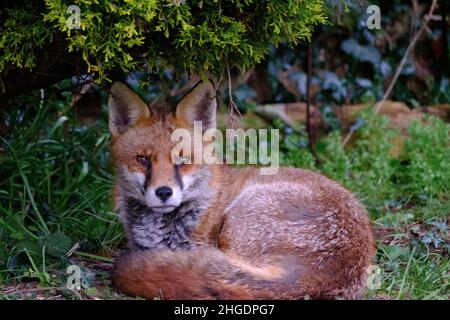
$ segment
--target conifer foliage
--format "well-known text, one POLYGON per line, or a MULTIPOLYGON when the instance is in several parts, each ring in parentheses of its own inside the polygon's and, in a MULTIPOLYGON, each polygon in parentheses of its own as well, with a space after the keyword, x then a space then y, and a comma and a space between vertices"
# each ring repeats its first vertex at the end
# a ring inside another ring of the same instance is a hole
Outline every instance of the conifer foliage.
POLYGON ((55 42, 69 55, 79 57, 84 72, 94 72, 100 79, 108 75, 111 70, 126 72, 133 70, 149 70, 156 71, 168 68, 181 72, 188 71, 202 74, 206 72, 221 73, 226 64, 244 70, 262 60, 268 52, 270 44, 288 43, 292 45, 309 37, 314 26, 327 22, 323 0, 109 0, 20 0, 7 2, 0 11, 0 71, 3 77, 10 69, 32 71, 41 63, 49 63, 50 59, 41 59, 39 54, 49 48, 54 50, 55 42), (69 6, 78 6, 80 15, 79 28, 73 28, 73 12, 69 6))

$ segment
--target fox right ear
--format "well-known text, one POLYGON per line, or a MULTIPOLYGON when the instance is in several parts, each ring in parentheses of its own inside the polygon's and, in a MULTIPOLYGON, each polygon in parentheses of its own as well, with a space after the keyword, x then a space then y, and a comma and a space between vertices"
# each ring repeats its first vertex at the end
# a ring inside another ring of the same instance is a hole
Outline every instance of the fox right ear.
POLYGON ((133 126, 139 119, 150 117, 150 112, 147 106, 136 93, 135 93, 124 84, 120 82, 115 82, 111 88, 108 101, 109 113, 109 128, 112 136, 116 136, 124 132, 129 127, 133 126))
POLYGON ((176 117, 181 127, 194 128, 194 121, 202 121, 203 128, 204 130, 212 128, 216 128, 216 112, 217 104, 215 90, 213 84, 209 81, 207 82, 199 82, 179 103, 176 110, 176 117))

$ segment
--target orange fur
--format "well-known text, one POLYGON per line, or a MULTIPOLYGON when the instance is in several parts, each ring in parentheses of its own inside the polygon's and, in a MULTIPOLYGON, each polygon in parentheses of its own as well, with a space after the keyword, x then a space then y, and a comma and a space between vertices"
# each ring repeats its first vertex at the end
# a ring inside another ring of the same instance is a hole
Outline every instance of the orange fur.
MULTIPOLYGON (((206 207, 201 210, 192 230, 188 233, 189 247, 182 249, 157 248, 144 250, 131 250, 117 260, 113 278, 118 289, 128 294, 150 298, 161 297, 167 299, 300 299, 306 297, 328 299, 345 298, 349 299, 360 298, 363 294, 373 251, 373 241, 366 212, 354 196, 337 183, 319 174, 305 170, 290 168, 281 168, 277 174, 272 176, 261 176, 256 168, 235 169, 222 165, 199 165, 189 164, 180 169, 182 179, 205 171, 207 182, 203 194, 208 194, 206 207)), ((212 125, 211 117, 215 117, 215 98, 211 84, 200 84, 177 107, 177 113, 164 116, 149 114, 142 110, 112 110, 115 114, 129 112, 133 115, 142 114, 137 118, 128 118, 126 127, 116 126, 120 121, 116 119, 111 119, 113 136, 112 153, 117 169, 126 166, 128 171, 146 173, 135 161, 136 154, 148 155, 152 162, 152 177, 149 183, 156 186, 166 185, 171 186, 175 183, 170 153, 174 143, 170 141, 170 133, 179 126, 188 127, 197 116, 198 107, 202 109, 201 117, 212 107, 214 111, 207 115, 212 125)), ((122 181, 118 178, 115 189, 116 207, 122 209, 125 196, 122 181)), ((113 87, 113 92, 133 96, 121 99, 126 103, 132 100, 136 108, 143 108, 134 95, 119 85, 119 91, 113 87)), ((114 103, 110 101, 110 108, 121 108, 114 103)), ((149 210, 144 212, 150 215, 157 215, 149 210)))

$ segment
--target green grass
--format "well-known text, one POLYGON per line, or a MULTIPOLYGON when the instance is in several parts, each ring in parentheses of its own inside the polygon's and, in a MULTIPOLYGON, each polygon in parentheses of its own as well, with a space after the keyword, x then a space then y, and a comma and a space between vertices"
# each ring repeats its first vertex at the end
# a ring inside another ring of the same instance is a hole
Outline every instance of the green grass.
MULTIPOLYGON (((112 290, 108 275, 111 262, 124 240, 122 227, 112 209, 111 194, 112 181, 106 111, 103 118, 97 119, 95 127, 87 128, 74 121, 71 109, 67 107, 71 98, 70 94, 65 101, 47 99, 41 102, 39 96, 30 96, 11 112, 4 115, 9 132, 0 140, 0 199, 0 287, 0 298, 8 299, 15 298, 57 297, 71 299, 96 297, 112 299, 124 298, 112 290), (78 293, 64 289, 67 277, 66 268, 70 264, 80 265, 88 285, 78 293)), ((374 262, 379 268, 379 285, 369 290, 367 296, 372 299, 449 299, 449 290, 450 142, 449 137, 450 125, 429 117, 427 125, 413 124, 400 157, 392 157, 389 152, 395 132, 387 129, 386 120, 366 113, 361 116, 367 124, 359 130, 355 141, 345 151, 341 146, 339 133, 333 132, 317 141, 317 149, 323 163, 316 165, 311 155, 304 146, 304 135, 289 132, 282 143, 282 164, 310 168, 339 181, 358 195, 369 211, 372 220, 378 248, 374 262)))
POLYGON ((0 252, 0 280, 4 285, 12 280, 36 280, 43 285, 61 285, 65 275, 54 280, 50 275, 52 270, 63 270, 73 259, 65 254, 76 244, 78 248, 73 256, 81 255, 85 252, 95 253, 100 256, 109 257, 123 239, 123 232, 116 215, 112 210, 111 195, 112 177, 109 156, 109 137, 105 119, 99 119, 97 127, 90 129, 84 128, 74 121, 67 102, 50 100, 37 104, 32 96, 22 111, 16 110, 5 116, 10 132, 6 138, 2 138, 1 145, 6 151, 0 157, 0 252))

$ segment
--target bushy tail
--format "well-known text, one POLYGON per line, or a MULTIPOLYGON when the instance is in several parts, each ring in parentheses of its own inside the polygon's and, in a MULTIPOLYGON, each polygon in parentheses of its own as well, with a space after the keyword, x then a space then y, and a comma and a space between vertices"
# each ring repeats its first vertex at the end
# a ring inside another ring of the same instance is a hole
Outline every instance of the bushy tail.
POLYGON ((180 251, 158 250, 130 252, 119 258, 116 262, 113 278, 114 283, 119 290, 130 295, 144 297, 148 299, 160 298, 165 299, 259 299, 294 298, 292 290, 296 291, 294 295, 301 296, 301 292, 293 288, 292 276, 275 264, 268 264, 264 263, 264 267, 255 266, 236 257, 225 253, 215 248, 201 248, 187 251, 180 251), (292 289, 286 291, 288 285, 292 289))

